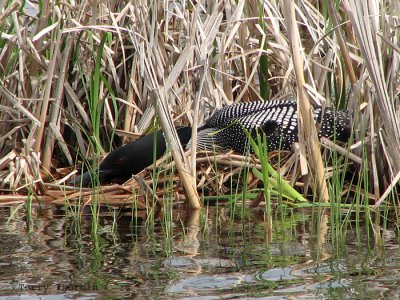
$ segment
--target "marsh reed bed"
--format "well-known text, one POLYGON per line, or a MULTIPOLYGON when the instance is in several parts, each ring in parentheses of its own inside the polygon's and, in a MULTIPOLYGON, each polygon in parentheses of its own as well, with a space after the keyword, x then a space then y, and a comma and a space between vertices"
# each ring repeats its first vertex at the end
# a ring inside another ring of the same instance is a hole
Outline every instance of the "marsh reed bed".
POLYGON ((118 205, 125 203, 146 207, 148 198, 162 205, 163 195, 187 201, 195 208, 204 197, 242 194, 245 201, 250 190, 261 186, 265 200, 271 196, 270 189, 277 198, 282 198, 282 179, 266 174, 268 156, 275 170, 303 195, 283 194, 284 198, 293 200, 292 205, 302 205, 308 195, 309 204, 324 203, 328 206, 347 202, 368 209, 397 208, 400 173, 399 78, 399 1, 364 1, 360 0, 328 1, 148 1, 38 1, 9 1, 1 4, 0 73, 0 170, 1 200, 2 204, 23 203, 27 199, 63 204, 71 199, 81 199, 85 204, 98 197, 106 203, 118 205), (172 124, 198 126, 218 108, 240 101, 283 99, 295 96, 298 100, 301 119, 299 141, 293 153, 278 155, 242 157, 232 153, 196 154, 195 150, 185 153, 178 143, 172 124), (85 190, 67 188, 65 182, 75 174, 76 166, 95 167, 104 154, 161 125, 171 148, 172 160, 140 174, 124 185, 85 190), (325 139, 318 141, 310 112, 310 104, 348 109, 352 116, 353 134, 348 145, 338 145, 325 139), (200 189, 207 182, 207 191, 200 189))

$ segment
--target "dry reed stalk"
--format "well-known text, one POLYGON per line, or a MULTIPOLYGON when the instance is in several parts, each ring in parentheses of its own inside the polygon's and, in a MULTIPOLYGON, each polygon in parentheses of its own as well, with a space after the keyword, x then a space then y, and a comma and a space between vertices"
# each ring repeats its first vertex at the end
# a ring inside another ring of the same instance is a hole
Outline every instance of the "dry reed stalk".
POLYGON ((334 1, 328 1, 328 9, 330 17, 332 18, 333 24, 337 29, 335 32, 337 38, 341 53, 343 55, 343 59, 346 70, 350 80, 351 84, 355 84, 357 80, 355 74, 353 67, 352 61, 342 33, 339 26, 340 26, 334 1))
POLYGON ((362 158, 352 153, 348 150, 344 148, 343 148, 324 137, 321 137, 321 144, 330 149, 332 149, 336 151, 340 154, 347 157, 351 160, 359 165, 363 164, 362 163, 362 158))
MULTIPOLYGON (((368 71, 368 76, 371 80, 374 86, 374 91, 371 95, 376 94, 376 97, 372 96, 369 102, 370 106, 370 113, 372 113, 374 108, 378 108, 377 112, 378 114, 374 119, 378 126, 384 128, 383 139, 378 147, 373 143, 371 144, 372 166, 376 199, 377 201, 380 194, 379 178, 386 178, 389 183, 394 179, 394 175, 400 171, 400 119, 398 114, 397 114, 392 92, 388 88, 393 86, 387 83, 388 78, 385 77, 384 68, 384 60, 388 60, 382 51, 386 47, 386 43, 380 38, 378 32, 382 30, 385 35, 395 37, 390 31, 386 31, 386 23, 381 23, 387 15, 382 9, 382 19, 378 19, 374 18, 375 14, 370 11, 378 8, 371 2, 348 0, 343 2, 345 10, 349 18, 363 58, 365 67, 368 71), (385 157, 387 163, 387 167, 390 171, 390 175, 385 172, 384 168, 379 170, 380 174, 378 174, 378 165, 381 165, 381 159, 377 160, 377 157, 385 157)), ((392 57, 392 61, 389 67, 399 64, 399 55, 392 57)), ((391 13, 399 15, 394 6, 388 5, 391 13)), ((375 134, 374 126, 371 126, 372 134, 375 134)), ((386 74, 390 73, 391 69, 388 69, 386 74)), ((385 1, 379 4, 384 6, 385 1)), ((397 68, 396 73, 399 73, 397 68)))
POLYGON ((157 113, 168 145, 176 163, 177 169, 181 176, 184 187, 188 197, 188 202, 193 209, 200 209, 200 200, 195 187, 195 178, 191 176, 190 166, 184 155, 171 117, 170 110, 171 106, 169 96, 174 85, 176 85, 181 73, 187 64, 193 52, 193 45, 187 45, 177 60, 172 69, 169 69, 169 66, 159 63, 165 59, 163 55, 163 49, 161 46, 162 41, 158 38, 162 35, 158 30, 159 26, 155 23, 160 21, 153 15, 152 31, 148 35, 150 39, 145 47, 152 50, 144 61, 144 71, 147 75, 147 84, 156 94, 156 98, 154 102, 157 113), (160 80, 168 71, 169 74, 165 81, 160 80))
POLYGON ((177 169, 182 179, 183 184, 188 197, 188 201, 191 208, 196 209, 200 209, 200 200, 199 196, 195 187, 195 179, 192 172, 190 171, 190 167, 186 158, 183 154, 182 146, 181 146, 175 129, 168 110, 167 109, 164 101, 165 101, 164 87, 161 87, 161 93, 158 94, 160 100, 156 102, 158 102, 156 106, 160 120, 161 126, 165 135, 166 140, 170 148, 173 157, 176 164, 177 169))
POLYGON ((294 68, 295 70, 297 82, 297 89, 299 137, 299 141, 307 145, 306 147, 312 173, 317 183, 318 196, 321 202, 329 202, 329 195, 326 182, 324 169, 318 138, 317 130, 315 126, 312 108, 308 99, 308 96, 305 89, 305 82, 303 70, 303 59, 304 55, 300 49, 301 43, 296 20, 294 3, 289 0, 285 2, 286 19, 289 39, 292 51, 294 68))
MULTIPOLYGON (((55 100, 50 108, 50 112, 49 127, 47 138, 45 141, 44 150, 42 154, 43 168, 46 170, 50 170, 51 166, 51 160, 56 138, 59 142, 59 145, 64 145, 66 144, 59 129, 60 115, 61 117, 62 102, 64 95, 64 83, 66 80, 68 63, 69 63, 73 40, 69 39, 67 42, 66 48, 63 52, 63 58, 61 63, 59 76, 57 84, 56 95, 57 95, 55 100)), ((72 166, 73 160, 67 147, 62 146, 63 151, 68 161, 72 166)), ((59 59, 60 54, 58 52, 54 52, 55 60, 59 59)))
POLYGON ((34 150, 36 152, 41 152, 41 146, 43 142, 43 137, 46 124, 46 119, 48 116, 48 110, 50 99, 50 95, 52 88, 53 79, 55 72, 56 63, 59 57, 58 54, 60 49, 61 43, 61 33, 59 29, 56 32, 57 38, 52 45, 51 49, 52 54, 52 58, 49 64, 47 75, 47 80, 45 85, 43 94, 41 96, 42 100, 41 104, 37 108, 35 113, 37 118, 40 122, 40 125, 37 127, 38 131, 36 132, 34 150))

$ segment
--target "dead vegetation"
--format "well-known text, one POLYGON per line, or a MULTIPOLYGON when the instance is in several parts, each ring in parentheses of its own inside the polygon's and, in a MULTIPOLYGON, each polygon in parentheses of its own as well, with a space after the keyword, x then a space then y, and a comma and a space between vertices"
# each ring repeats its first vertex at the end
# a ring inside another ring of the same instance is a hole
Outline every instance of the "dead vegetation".
MULTIPOLYGON (((321 1, 146 1, 138 0, 129 2, 118 1, 98 2, 46 2, 40 11, 36 3, 12 1, 0 8, 1 41, 0 52, 0 183, 4 199, 14 200, 27 193, 56 202, 79 196, 91 197, 93 191, 79 192, 49 185, 53 178, 58 178, 62 169, 90 157, 96 157, 159 125, 163 128, 172 147, 178 171, 185 180, 185 189, 195 203, 200 178, 196 172, 196 152, 189 159, 179 146, 171 124, 189 124, 196 127, 216 109, 235 102, 284 97, 297 93, 302 109, 307 103, 347 108, 354 116, 354 136, 347 149, 340 150, 354 165, 352 170, 363 179, 349 184, 374 195, 375 201, 384 201, 388 195, 396 197, 396 187, 400 172, 399 79, 399 19, 400 5, 398 1, 373 1, 347 0, 325 7, 321 1)), ((326 167, 317 156, 318 143, 307 139, 314 133, 309 122, 303 122, 299 145, 291 162, 292 178, 300 178, 306 186, 313 188, 316 180, 320 195, 326 200, 327 186, 324 175, 343 166, 326 167)), ((131 199, 136 184, 105 188, 102 193, 109 199, 131 199)), ((336 148, 326 140, 322 147, 336 148)), ((307 111, 301 111, 303 120, 307 121, 307 111)))

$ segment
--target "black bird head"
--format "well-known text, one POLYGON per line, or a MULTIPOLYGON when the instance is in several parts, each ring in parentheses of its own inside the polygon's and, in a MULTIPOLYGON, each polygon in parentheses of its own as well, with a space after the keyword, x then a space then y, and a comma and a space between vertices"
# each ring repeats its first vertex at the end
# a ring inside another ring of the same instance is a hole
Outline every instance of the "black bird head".
MULTIPOLYGON (((100 164, 96 174, 101 184, 111 182, 122 183, 129 179, 132 175, 138 173, 160 158, 165 152, 167 148, 164 136, 161 130, 159 130, 138 139, 120 147, 109 153, 100 164)), ((71 185, 76 185, 89 186, 95 174, 86 171, 82 176, 78 176, 67 183, 71 185)), ((177 130, 178 136, 182 145, 185 146, 189 141, 191 137, 191 127, 179 127, 177 130)))

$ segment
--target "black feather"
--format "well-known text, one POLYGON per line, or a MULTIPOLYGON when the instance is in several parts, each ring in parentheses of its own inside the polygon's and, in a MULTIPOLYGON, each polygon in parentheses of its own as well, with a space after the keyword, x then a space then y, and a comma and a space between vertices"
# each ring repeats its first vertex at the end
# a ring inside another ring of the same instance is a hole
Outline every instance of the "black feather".
MULTIPOLYGON (((198 129, 198 149, 202 149, 209 150, 214 148, 231 149, 242 154, 245 151, 247 143, 247 136, 245 130, 251 132, 255 129, 260 129, 267 135, 268 147, 268 151, 279 150, 290 150, 292 146, 298 139, 297 101, 292 100, 286 100, 282 101, 260 101, 240 103, 224 107, 216 112, 206 121, 205 125, 198 129)), ((322 115, 322 107, 316 107, 314 111, 315 122, 320 123, 319 137, 323 136, 329 138, 334 138, 340 141, 347 141, 350 135, 350 121, 347 113, 329 108, 325 108, 322 115)))
MULTIPOLYGON (((120 147, 109 153, 100 164, 96 174, 92 174, 91 172, 86 172, 81 176, 76 177, 68 183, 72 185, 76 185, 89 186, 92 180, 97 174, 100 184, 111 182, 122 183, 129 179, 134 174, 138 173, 153 163, 154 159, 158 159, 166 152, 166 142, 163 134, 161 130, 159 130, 120 147)), ((178 136, 182 145, 186 146, 191 137, 191 127, 181 127, 177 129, 178 136)))

